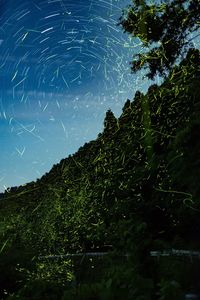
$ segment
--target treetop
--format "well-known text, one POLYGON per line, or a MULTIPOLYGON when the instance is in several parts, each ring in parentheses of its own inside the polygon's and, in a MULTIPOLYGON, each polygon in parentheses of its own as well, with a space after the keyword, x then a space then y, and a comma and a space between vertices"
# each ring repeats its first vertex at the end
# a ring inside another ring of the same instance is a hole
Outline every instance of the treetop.
POLYGON ((149 68, 149 72, 146 76, 150 79, 154 78, 156 74, 163 76, 166 76, 168 72, 173 66, 177 59, 185 54, 187 49, 191 46, 191 40, 187 38, 189 34, 198 30, 200 26, 200 0, 180 0, 162 1, 158 3, 145 0, 133 0, 131 5, 128 6, 119 20, 119 24, 123 27, 124 31, 141 40, 143 48, 149 48, 146 52, 137 53, 134 57, 131 68, 134 73, 143 68, 149 68))

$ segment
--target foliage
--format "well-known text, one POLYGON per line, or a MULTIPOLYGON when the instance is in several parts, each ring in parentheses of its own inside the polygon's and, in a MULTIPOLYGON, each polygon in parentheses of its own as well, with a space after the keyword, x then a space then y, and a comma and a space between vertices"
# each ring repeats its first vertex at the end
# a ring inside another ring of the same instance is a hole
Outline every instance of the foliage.
POLYGON ((143 47, 147 48, 146 52, 136 54, 132 64, 132 71, 135 72, 139 70, 143 67, 149 67, 149 73, 146 75, 150 78, 153 79, 156 74, 165 75, 167 70, 168 72, 176 61, 177 58, 184 54, 185 50, 190 46, 190 40, 188 37, 190 33, 198 30, 200 23, 200 4, 199 0, 194 0, 190 1, 186 0, 180 0, 162 1, 149 3, 149 1, 143 0, 133 0, 131 5, 125 10, 123 15, 120 19, 120 24, 125 32, 129 32, 132 36, 137 37, 141 40, 143 47))
POLYGON ((62 290, 62 286, 60 286, 56 283, 52 281, 53 282, 49 282, 44 280, 35 280, 27 284, 15 294, 11 295, 6 299, 9 300, 17 300, 15 299, 25 300, 29 299, 30 300, 43 300, 41 299, 48 300, 57 300, 61 299, 63 291, 62 290))
POLYGON ((31 272, 33 267, 32 264, 32 259, 34 255, 34 252, 28 251, 24 248, 20 248, 19 245, 16 245, 11 247, 2 253, 1 252, 0 259, 0 298, 3 299, 10 293, 13 293, 22 288, 24 284, 26 281, 26 273, 19 270, 21 268, 28 270, 31 272))
POLYGON ((199 282, 197 278, 199 277, 199 260, 195 258, 192 264, 189 259, 182 257, 176 258, 178 257, 160 257, 157 261, 155 265, 157 274, 156 273, 157 280, 155 280, 157 283, 157 289, 158 287, 157 294, 159 300, 182 299, 184 298, 184 293, 186 293, 190 290, 197 291, 199 290, 199 282))
POLYGON ((171 280, 173 281, 167 281, 163 279, 162 279, 160 283, 159 284, 160 291, 159 292, 159 299, 162 300, 172 300, 181 299, 182 295, 183 297, 180 286, 178 282, 171 280))
POLYGON ((67 283, 71 283, 74 279, 74 276, 72 271, 71 271, 73 267, 71 261, 69 260, 60 260, 52 262, 47 259, 43 259, 36 262, 34 270, 30 273, 29 270, 25 271, 27 270, 21 268, 20 271, 25 273, 26 272, 28 273, 26 278, 28 279, 26 280, 31 282, 35 280, 43 281, 55 282, 59 285, 67 286, 67 283))
MULTIPOLYGON (((15 298, 26 299, 48 299, 49 294, 60 299, 93 299, 113 299, 155 299, 171 299, 186 290, 185 280, 179 275, 181 268, 177 266, 178 274, 170 273, 173 279, 169 279, 168 270, 149 260, 149 251, 156 249, 161 250, 167 248, 199 248, 199 230, 200 226, 199 209, 200 190, 198 182, 199 176, 199 136, 200 104, 199 100, 200 52, 194 49, 190 49, 185 59, 170 72, 169 76, 160 87, 152 85, 145 96, 138 90, 133 101, 127 101, 123 109, 122 115, 117 119, 111 111, 107 112, 102 133, 94 140, 80 148, 75 154, 64 159, 41 178, 24 186, 8 189, 0 201, 0 262, 4 277, 0 278, 2 298, 8 292, 15 298), (111 257, 110 262, 114 264, 110 269, 102 264, 102 271, 90 264, 89 276, 83 263, 79 265, 85 277, 85 282, 78 282, 77 270, 74 263, 72 268, 68 261, 41 261, 36 263, 35 257, 81 252, 106 252, 111 251, 116 254, 131 254, 132 260, 129 265, 125 264, 124 268, 111 257), (93 266, 99 280, 91 282, 92 270, 93 266)), ((198 288, 200 288, 199 278, 195 278, 198 288)))

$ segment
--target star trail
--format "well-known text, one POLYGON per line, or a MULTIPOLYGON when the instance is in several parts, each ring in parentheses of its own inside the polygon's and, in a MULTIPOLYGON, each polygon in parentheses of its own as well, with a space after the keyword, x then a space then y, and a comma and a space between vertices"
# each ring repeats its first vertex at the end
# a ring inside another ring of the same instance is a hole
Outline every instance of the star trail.
POLYGON ((77 150, 81 145, 96 137, 101 130, 106 110, 110 108, 118 116, 124 103, 128 97, 132 100, 135 90, 148 87, 142 79, 142 75, 135 76, 130 73, 130 64, 134 51, 140 49, 139 41, 129 38, 117 24, 123 10, 130 2, 126 0, 54 0, 50 1, 34 0, 0 0, 0 78, 1 82, 0 97, 0 153, 1 157, 0 170, 0 191, 8 187, 19 185, 38 178, 50 169, 53 165, 77 150))

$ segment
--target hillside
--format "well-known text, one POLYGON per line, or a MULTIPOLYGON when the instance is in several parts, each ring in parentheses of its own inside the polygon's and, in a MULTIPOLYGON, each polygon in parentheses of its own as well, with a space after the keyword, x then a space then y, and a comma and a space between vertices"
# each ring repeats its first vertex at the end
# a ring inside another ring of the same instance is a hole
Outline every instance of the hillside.
POLYGON ((110 110, 106 114, 104 122, 104 130, 95 140, 85 144, 74 155, 62 160, 40 179, 23 186, 12 188, 1 195, 0 207, 1 241, 1 255, 12 252, 10 249, 19 249, 20 253, 25 250, 30 252, 37 256, 42 255, 95 251, 105 251, 112 250, 122 253, 135 253, 138 262, 143 262, 150 250, 160 250, 173 248, 184 249, 199 249, 200 245, 199 237, 200 233, 200 187, 199 183, 200 169, 200 52, 194 49, 190 49, 186 58, 181 62, 180 66, 175 67, 161 86, 152 85, 145 96, 139 90, 132 101, 126 100, 121 116, 117 119, 110 110))

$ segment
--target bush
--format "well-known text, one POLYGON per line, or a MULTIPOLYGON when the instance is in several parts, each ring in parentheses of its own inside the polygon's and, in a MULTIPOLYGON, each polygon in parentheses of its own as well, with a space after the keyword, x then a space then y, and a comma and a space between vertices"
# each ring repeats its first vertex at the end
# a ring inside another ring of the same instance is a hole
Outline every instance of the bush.
POLYGON ((7 300, 13 300, 17 299, 24 300, 60 300, 62 297, 63 291, 63 287, 57 283, 53 282, 49 282, 44 280, 34 280, 36 281, 31 281, 29 282, 21 289, 15 294, 7 298, 7 300))

